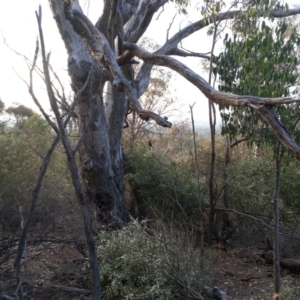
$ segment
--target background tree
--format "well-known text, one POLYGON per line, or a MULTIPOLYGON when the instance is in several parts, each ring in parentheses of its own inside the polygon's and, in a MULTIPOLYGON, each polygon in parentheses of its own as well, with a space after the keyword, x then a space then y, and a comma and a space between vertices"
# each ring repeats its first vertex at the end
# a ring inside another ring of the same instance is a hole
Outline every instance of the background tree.
POLYGON ((31 109, 23 105, 20 105, 16 106, 11 106, 6 109, 6 112, 11 115, 13 115, 16 121, 16 124, 19 129, 22 129, 24 125, 25 120, 31 117, 34 113, 31 109))
MULTIPOLYGON (((267 25, 265 21, 254 23, 254 28, 242 26, 242 21, 237 28, 239 30, 234 33, 233 42, 227 34, 224 40, 225 50, 218 58, 218 66, 214 69, 220 76, 221 83, 219 87, 222 91, 266 97, 275 97, 286 96, 290 93, 289 89, 294 86, 298 78, 298 61, 295 53, 296 47, 300 45, 300 40, 295 27, 291 27, 285 20, 278 22, 273 28, 267 25), (261 66, 258 70, 256 66, 261 66)), ((274 154, 276 158, 276 177, 274 185, 274 194, 273 198, 274 214, 274 236, 273 240, 274 262, 274 299, 280 299, 280 274, 279 231, 279 206, 281 165, 284 151, 279 143, 275 141, 267 123, 254 113, 251 108, 244 110, 237 108, 230 109, 223 106, 221 115, 223 122, 222 133, 228 135, 231 140, 240 136, 247 139, 248 143, 257 145, 264 144, 271 145, 274 150, 274 154)), ((278 107, 277 112, 281 119, 285 121, 286 126, 290 131, 294 131, 299 119, 299 111, 298 106, 293 105, 278 107)))

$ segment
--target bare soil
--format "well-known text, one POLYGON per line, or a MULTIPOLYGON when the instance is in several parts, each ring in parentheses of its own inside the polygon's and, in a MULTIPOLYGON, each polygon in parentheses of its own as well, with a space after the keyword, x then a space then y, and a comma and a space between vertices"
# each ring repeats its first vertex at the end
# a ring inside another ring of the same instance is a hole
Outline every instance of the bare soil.
MULTIPOLYGON (((66 245, 60 247, 48 244, 33 247, 29 250, 28 257, 27 268, 23 275, 24 283, 24 290, 27 295, 26 299, 40 300, 71 299, 91 299, 91 296, 80 292, 65 291, 57 286, 62 286, 89 290, 89 273, 84 266, 86 261, 74 246, 66 245)), ((272 265, 265 264, 261 256, 264 250, 256 246, 240 246, 231 247, 225 251, 218 251, 217 257, 213 260, 214 278, 214 284, 227 293, 231 300, 249 300, 260 299, 267 300, 272 299, 273 291, 273 272, 272 265)), ((295 300, 300 299, 300 275, 291 273, 282 269, 282 280, 283 300, 295 300)), ((13 267, 13 261, 9 260, 0 270, 0 295, 6 295, 13 296, 16 290, 16 286, 13 267)))
MULTIPOLYGON (((243 300, 261 299, 266 300, 272 299, 273 293, 273 266, 265 263, 261 256, 263 250, 256 247, 240 247, 227 250, 226 252, 221 252, 216 260, 214 265, 215 269, 215 284, 222 290, 226 292, 230 299, 243 300)), ((300 299, 300 274, 293 274, 283 269, 281 273, 282 279, 282 291, 283 299, 295 300, 300 299)))
MULTIPOLYGON (((63 290, 60 286, 78 288, 85 290, 89 290, 91 286, 88 286, 89 271, 85 267, 86 259, 72 246, 68 245, 60 246, 48 244, 28 248, 28 257, 27 266, 22 274, 24 282, 24 291, 26 294, 26 299, 39 300, 44 300, 83 299, 91 299, 89 295, 81 293, 63 290)), ((0 272, 0 295, 6 295, 13 296, 17 290, 16 281, 14 276, 13 263, 12 259, 5 264, 0 272)))

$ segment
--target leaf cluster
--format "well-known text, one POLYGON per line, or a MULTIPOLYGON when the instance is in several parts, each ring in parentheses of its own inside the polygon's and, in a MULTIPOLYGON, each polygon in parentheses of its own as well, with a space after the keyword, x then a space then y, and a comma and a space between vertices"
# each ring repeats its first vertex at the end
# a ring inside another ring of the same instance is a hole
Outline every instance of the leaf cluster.
POLYGON ((189 5, 190 1, 191 0, 172 0, 170 1, 175 3, 177 8, 180 14, 181 13, 186 15, 187 13, 186 7, 189 5))
MULTIPOLYGON (((224 39, 225 50, 216 58, 217 63, 213 71, 220 78, 219 90, 225 92, 263 97, 282 97, 290 94, 290 88, 294 86, 298 78, 298 59, 295 53, 296 47, 300 45, 300 38, 295 28, 290 26, 286 21, 279 21, 273 29, 264 19, 254 32, 252 29, 246 36, 240 36, 235 33, 231 38, 227 33, 224 39)), ((272 135, 268 130, 265 122, 249 108, 234 108, 230 109, 226 106, 220 106, 223 123, 222 134, 227 134, 232 139, 240 135, 248 138, 253 141, 260 139, 258 132, 265 136, 267 142, 273 140, 272 135)), ((294 123, 298 115, 298 107, 294 105, 276 107, 276 109, 281 119, 286 119, 290 121, 289 123, 294 123)))
POLYGON ((165 232, 161 226, 160 233, 155 233, 148 229, 147 221, 140 223, 133 219, 127 226, 120 230, 116 231, 107 231, 103 230, 98 237, 98 257, 101 267, 101 274, 103 294, 102 295, 103 299, 143 299, 148 300, 153 299, 178 299, 182 296, 188 297, 188 299, 200 299, 189 295, 187 287, 184 283, 188 281, 193 284, 195 294, 200 293, 200 287, 203 283, 208 281, 208 275, 204 271, 200 271, 200 264, 201 254, 190 244, 186 244, 186 235, 177 231, 175 235, 165 232))

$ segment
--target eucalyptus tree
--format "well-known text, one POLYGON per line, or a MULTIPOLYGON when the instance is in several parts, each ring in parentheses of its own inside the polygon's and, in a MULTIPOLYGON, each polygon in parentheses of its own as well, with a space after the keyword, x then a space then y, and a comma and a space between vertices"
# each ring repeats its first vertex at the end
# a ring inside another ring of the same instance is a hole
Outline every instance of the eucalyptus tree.
MULTIPOLYGON (((246 26, 241 21, 232 39, 227 34, 224 40, 225 50, 216 58, 217 66, 214 70, 220 77, 219 90, 226 92, 231 92, 239 94, 249 94, 262 97, 273 97, 288 96, 293 88, 297 92, 296 83, 299 79, 297 51, 300 44, 300 37, 295 27, 285 20, 279 20, 274 26, 269 20, 268 25, 265 21, 259 22, 254 19, 253 26, 246 26)), ((273 204, 274 226, 273 240, 274 262, 274 299, 280 299, 280 272, 279 217, 279 202, 281 167, 284 150, 269 129, 269 124, 253 111, 251 107, 244 109, 235 107, 230 109, 227 105, 221 107, 222 111, 221 115, 223 120, 222 133, 228 136, 232 140, 241 136, 247 140, 249 144, 255 143, 257 145, 265 144, 273 147, 276 163, 273 204)), ((276 112, 288 130, 299 136, 299 132, 295 132, 300 115, 299 106, 294 104, 277 107, 276 112)))
POLYGON ((16 106, 7 107, 6 112, 7 113, 14 116, 16 123, 16 124, 19 129, 23 128, 25 121, 33 115, 34 113, 31 109, 23 105, 20 105, 16 106))
MULTIPOLYGON (((83 86, 89 86, 79 97, 76 111, 78 118, 80 132, 83 136, 80 151, 81 171, 86 197, 90 203, 94 203, 100 220, 107 223, 119 221, 119 223, 127 220, 123 199, 123 179, 124 171, 123 167, 122 134, 123 126, 128 110, 133 110, 137 116, 146 121, 152 119, 160 126, 171 127, 171 123, 165 118, 151 111, 143 109, 138 99, 148 88, 152 65, 158 65, 167 67, 177 72, 197 87, 212 102, 234 106, 251 107, 267 121, 278 138, 287 148, 300 158, 300 150, 289 133, 288 134, 273 109, 274 106, 294 102, 290 97, 278 98, 266 98, 228 94, 216 91, 200 76, 172 56, 190 56, 194 54, 183 50, 179 46, 181 41, 212 23, 211 17, 204 17, 180 30, 170 38, 157 50, 151 53, 141 48, 136 44, 144 34, 152 20, 154 14, 160 9, 171 4, 167 0, 139 1, 135 0, 103 1, 103 11, 95 25, 84 14, 78 0, 48 0, 68 54, 68 69, 71 80, 71 86, 76 94, 83 86), (136 61, 134 57, 139 58, 142 62, 140 69, 135 74, 132 66, 136 61)), ((288 10, 277 9, 269 11, 269 15, 275 18, 280 18, 300 13, 300 7, 288 10)), ((241 10, 233 10, 224 12, 218 12, 216 19, 220 21, 241 17, 241 10)), ((182 9, 189 1, 176 1, 182 9)), ((246 13, 250 11, 253 7, 246 6, 246 13)))

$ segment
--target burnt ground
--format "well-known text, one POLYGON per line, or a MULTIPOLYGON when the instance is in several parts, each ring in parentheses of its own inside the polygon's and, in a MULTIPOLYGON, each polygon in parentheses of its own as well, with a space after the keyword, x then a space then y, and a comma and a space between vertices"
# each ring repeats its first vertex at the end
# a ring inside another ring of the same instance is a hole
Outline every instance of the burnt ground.
MULTIPOLYGON (((27 294, 26 299, 41 300, 54 299, 91 299, 90 295, 84 294, 84 290, 89 290, 88 282, 89 274, 84 268, 85 260, 81 254, 76 250, 74 246, 67 245, 61 246, 54 246, 47 244, 30 248, 27 270, 23 275, 24 281, 24 289, 27 294), (68 291, 62 290, 61 286, 83 289, 78 293, 75 291, 68 291)), ((272 265, 265 264, 261 256, 263 250, 258 246, 235 245, 225 251, 218 251, 213 260, 214 278, 214 284, 227 293, 231 300, 236 299, 241 300, 268 299, 272 299, 273 291, 273 274, 272 265)), ((300 275, 291 273, 282 269, 282 280, 283 300, 300 299, 300 275)), ((11 259, 0 268, 0 295, 8 295, 13 296, 17 288, 15 282, 13 267, 13 261, 11 259)))

